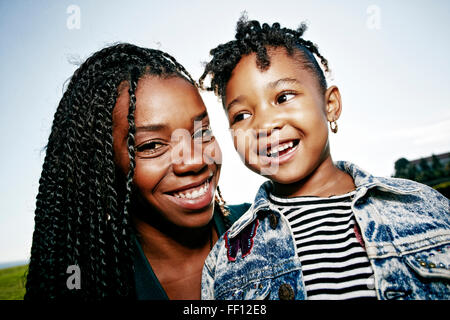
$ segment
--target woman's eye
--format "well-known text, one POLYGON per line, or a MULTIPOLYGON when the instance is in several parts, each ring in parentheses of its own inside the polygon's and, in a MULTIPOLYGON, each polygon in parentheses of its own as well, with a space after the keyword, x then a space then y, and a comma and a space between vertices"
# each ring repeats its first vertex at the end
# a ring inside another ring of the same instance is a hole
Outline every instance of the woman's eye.
POLYGON ((250 114, 248 113, 240 113, 235 116, 234 115, 233 122, 234 123, 235 123, 246 119, 250 117, 250 114))
POLYGON ((280 95, 276 98, 276 100, 277 104, 281 104, 290 100, 296 95, 292 93, 284 93, 280 95))
POLYGON ((145 143, 137 147, 137 151, 142 153, 151 154, 156 153, 160 148, 164 147, 164 144, 157 142, 147 142, 149 143, 145 143))
POLYGON ((208 126, 196 131, 193 135, 193 139, 195 140, 199 140, 203 142, 207 142, 211 140, 213 136, 210 126, 208 126))

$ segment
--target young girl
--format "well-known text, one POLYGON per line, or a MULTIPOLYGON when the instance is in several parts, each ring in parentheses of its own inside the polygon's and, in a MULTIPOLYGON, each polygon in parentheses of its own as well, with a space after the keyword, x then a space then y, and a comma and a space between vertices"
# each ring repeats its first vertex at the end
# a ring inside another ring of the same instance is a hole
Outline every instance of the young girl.
POLYGON ((221 197, 215 197, 220 171, 221 156, 219 147, 210 130, 207 112, 194 82, 184 68, 171 56, 161 51, 141 48, 130 44, 118 44, 96 52, 75 71, 57 109, 47 147, 36 205, 35 228, 26 288, 26 299, 70 299, 93 300, 108 298, 147 299, 200 299, 201 270, 205 259, 215 241, 246 207, 240 206, 226 208, 221 197), (175 158, 173 150, 178 149, 197 152, 197 157, 175 158), (177 130, 187 133, 187 139, 172 139, 172 133, 177 130))
POLYGON ((270 180, 261 186, 251 208, 221 238, 206 260, 202 280, 202 299, 348 299, 352 298, 385 299, 450 299, 450 233, 449 200, 431 188, 408 180, 375 177, 349 162, 332 162, 328 134, 328 122, 333 133, 338 131, 337 123, 342 107, 339 89, 335 86, 327 87, 325 76, 314 56, 319 58, 325 70, 329 68, 327 60, 321 56, 314 44, 302 38, 305 25, 296 30, 281 28, 277 22, 271 26, 241 18, 237 25, 236 39, 211 50, 212 60, 207 64, 200 83, 210 74, 212 90, 221 97, 234 138, 235 147, 249 169, 268 176, 270 180))

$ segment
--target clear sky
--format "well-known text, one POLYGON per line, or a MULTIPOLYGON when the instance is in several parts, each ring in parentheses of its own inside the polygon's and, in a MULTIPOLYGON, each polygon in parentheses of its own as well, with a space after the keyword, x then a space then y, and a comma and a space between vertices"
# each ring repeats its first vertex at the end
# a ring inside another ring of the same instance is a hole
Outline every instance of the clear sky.
MULTIPOLYGON (((116 42, 127 42, 163 50, 173 55, 197 78, 202 74, 202 62, 208 61, 210 49, 233 38, 236 21, 245 9, 249 18, 272 23, 278 21, 284 26, 295 28, 304 20, 310 25, 304 37, 318 44, 321 52, 329 61, 332 73, 329 83, 339 86, 343 100, 343 112, 339 121, 339 132, 330 138, 333 160, 349 160, 376 175, 388 176, 393 173, 393 164, 400 156, 412 159, 450 151, 450 94, 449 87, 450 62, 449 57, 450 1, 359 1, 291 0, 263 1, 259 0, 195 1, 134 1, 79 0, 63 1, 0 0, 0 96, 3 102, 0 107, 0 262, 28 259, 34 225, 34 209, 44 152, 55 110, 63 92, 63 84, 73 73, 77 64, 99 49, 116 42)), ((203 93, 211 118, 213 128, 224 155, 220 186, 225 199, 230 203, 251 202, 259 185, 264 179, 246 169, 237 156, 232 146, 224 114, 215 96, 203 93)))

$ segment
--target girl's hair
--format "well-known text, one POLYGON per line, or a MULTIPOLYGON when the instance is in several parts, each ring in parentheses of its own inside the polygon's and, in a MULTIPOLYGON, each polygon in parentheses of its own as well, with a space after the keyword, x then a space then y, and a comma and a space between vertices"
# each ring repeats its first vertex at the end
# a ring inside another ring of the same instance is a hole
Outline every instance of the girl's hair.
POLYGON ((56 111, 48 143, 36 202, 35 223, 29 268, 27 276, 25 299, 74 298, 84 300, 93 300, 111 297, 134 298, 133 257, 133 230, 129 213, 132 196, 132 182, 135 166, 135 153, 134 138, 135 130, 134 117, 136 105, 136 89, 139 78, 146 74, 163 78, 179 76, 196 86, 195 82, 186 70, 173 57, 159 50, 147 49, 124 43, 105 48, 93 54, 74 73, 56 111), (128 119, 129 129, 128 137, 129 171, 125 179, 119 173, 113 157, 112 116, 121 82, 128 84, 130 98, 128 119), (81 276, 81 290, 68 289, 68 266, 77 265, 81 276))
POLYGON ((299 53, 304 67, 312 72, 317 77, 319 84, 321 90, 326 91, 327 85, 324 73, 318 64, 314 56, 319 57, 325 71, 328 72, 328 62, 319 52, 317 46, 310 41, 301 38, 308 27, 303 22, 298 29, 294 30, 286 28, 281 28, 279 23, 275 23, 270 26, 266 23, 261 26, 259 22, 255 20, 249 21, 244 13, 237 23, 235 39, 219 46, 210 51, 212 58, 210 62, 206 64, 204 72, 200 78, 199 82, 201 87, 209 91, 214 91, 224 102, 225 92, 225 88, 231 76, 233 70, 243 56, 256 52, 257 66, 262 70, 266 70, 270 65, 270 60, 267 51, 267 47, 284 47, 290 56, 299 53), (211 75, 211 80, 210 87, 206 87, 202 84, 207 75, 211 75))

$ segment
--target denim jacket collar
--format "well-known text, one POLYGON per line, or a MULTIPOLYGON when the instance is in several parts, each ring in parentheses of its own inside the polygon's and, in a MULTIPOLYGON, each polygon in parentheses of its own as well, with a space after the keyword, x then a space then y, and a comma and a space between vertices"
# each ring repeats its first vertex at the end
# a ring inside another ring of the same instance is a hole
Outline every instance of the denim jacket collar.
MULTIPOLYGON (((364 171, 357 166, 350 162, 344 161, 337 161, 335 164, 337 168, 349 174, 353 179, 357 191, 353 199, 353 203, 365 195, 369 189, 378 188, 384 191, 399 194, 407 195, 418 191, 419 190, 417 186, 403 184, 398 182, 399 180, 395 179, 376 177, 364 171)), ((262 184, 257 193, 254 201, 252 205, 242 217, 230 228, 228 237, 232 238, 239 234, 243 229, 257 218, 259 212, 273 209, 269 200, 268 201, 269 195, 272 189, 272 185, 271 181, 267 181, 262 184)))

